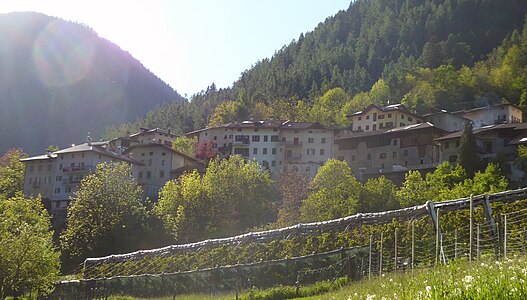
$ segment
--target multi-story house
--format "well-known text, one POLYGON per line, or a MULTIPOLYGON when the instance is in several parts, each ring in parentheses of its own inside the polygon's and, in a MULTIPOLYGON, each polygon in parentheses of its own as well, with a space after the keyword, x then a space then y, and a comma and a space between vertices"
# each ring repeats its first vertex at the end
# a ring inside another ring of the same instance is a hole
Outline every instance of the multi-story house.
POLYGON ((465 118, 460 114, 449 113, 445 110, 440 111, 423 115, 424 122, 429 122, 433 124, 437 127, 444 130, 449 132, 462 131, 464 127, 467 122, 471 122, 471 120, 465 118))
POLYGON ((332 156, 333 130, 327 129, 318 123, 302 122, 295 122, 276 120, 262 120, 260 121, 252 121, 234 122, 221 126, 204 129, 188 133, 187 136, 198 138, 199 143, 212 142, 212 150, 222 158, 232 155, 239 155, 248 160, 255 160, 262 166, 270 171, 271 175, 276 176, 286 163, 301 171, 314 176, 320 166, 332 156))
POLYGON ((518 107, 509 103, 502 103, 500 104, 476 108, 469 110, 465 111, 457 112, 463 115, 463 117, 472 121, 474 125, 474 128, 484 127, 484 126, 500 124, 513 123, 522 123, 523 118, 522 115, 522 110, 518 107))
POLYGON ((430 123, 426 122, 381 131, 357 132, 343 132, 334 139, 337 146, 335 155, 339 160, 344 160, 349 164, 357 178, 363 181, 368 178, 384 175, 398 183, 402 181, 407 170, 421 170, 434 168, 439 162, 439 149, 433 140, 448 133, 430 123))
MULTIPOLYGON (((514 170, 514 162, 517 158, 516 145, 521 143, 521 139, 527 136, 527 124, 523 123, 513 123, 511 124, 506 124, 490 125, 473 129, 473 133, 476 139, 477 150, 477 154, 483 163, 487 163, 496 160, 506 163, 514 170)), ((434 139, 440 146, 440 153, 441 161, 448 161, 453 164, 457 162, 462 130, 434 139)), ((511 179, 517 182, 519 175, 513 175, 518 172, 511 172, 512 176, 511 179)))
POLYGON ((352 123, 352 131, 366 132, 380 130, 384 130, 393 128, 402 127, 423 122, 423 118, 411 112, 402 104, 398 104, 388 105, 384 107, 380 107, 376 105, 372 104, 363 110, 347 116, 352 123))
POLYGON ((95 170, 97 165, 104 162, 125 162, 133 165, 139 163, 133 160, 115 153, 111 151, 108 142, 92 142, 88 140, 89 142, 74 146, 41 156, 36 156, 20 160, 25 163, 25 169, 24 194, 35 196, 40 194, 45 205, 56 219, 64 219, 66 215, 66 209, 70 203, 70 198, 78 188, 82 179, 95 170))
POLYGON ((123 152, 124 155, 140 163, 132 165, 132 173, 143 189, 143 196, 152 200, 157 200, 159 191, 165 184, 169 180, 179 177, 183 172, 194 169, 198 169, 198 171, 203 172, 204 166, 195 159, 177 151, 166 145, 158 142, 159 143, 145 143, 135 144, 123 152))

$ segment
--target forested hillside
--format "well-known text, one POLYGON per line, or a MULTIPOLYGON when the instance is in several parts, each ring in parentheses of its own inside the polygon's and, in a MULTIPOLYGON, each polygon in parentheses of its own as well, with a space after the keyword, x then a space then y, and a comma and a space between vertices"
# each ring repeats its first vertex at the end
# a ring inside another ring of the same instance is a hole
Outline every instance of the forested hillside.
POLYGON ((522 0, 422 0, 358 0, 351 3, 348 9, 326 19, 311 32, 300 34, 299 38, 284 46, 270 58, 263 59, 241 75, 231 88, 219 89, 213 84, 192 97, 190 105, 178 108, 181 118, 171 122, 163 109, 152 111, 147 118, 137 123, 110 128, 106 135, 114 136, 143 124, 160 124, 183 132, 235 119, 256 118, 272 116, 285 119, 318 121, 330 126, 347 126, 346 113, 361 109, 371 103, 403 102, 413 109, 423 113, 435 108, 454 110, 505 100, 519 104, 527 88, 525 55, 526 33, 522 33, 527 9, 527 2, 522 0))
POLYGON ((109 125, 133 121, 142 116, 157 105, 185 101, 177 92, 149 71, 137 60, 114 44, 97 36, 95 32, 86 26, 35 13, 12 13, 0 15, 0 128, 0 153, 4 153, 8 148, 21 147, 29 154, 42 154, 49 144, 62 146, 83 141, 89 131, 97 139, 109 125))

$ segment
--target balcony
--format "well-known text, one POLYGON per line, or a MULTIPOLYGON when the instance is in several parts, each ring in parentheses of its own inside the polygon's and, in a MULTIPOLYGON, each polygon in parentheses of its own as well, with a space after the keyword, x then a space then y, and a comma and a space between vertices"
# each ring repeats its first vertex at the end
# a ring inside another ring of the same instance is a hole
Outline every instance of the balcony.
POLYGON ((302 154, 300 153, 293 153, 289 155, 286 155, 285 160, 288 161, 292 161, 301 160, 302 156, 302 154))
POLYGON ((285 141, 285 146, 288 148, 295 148, 302 147, 302 142, 300 141, 285 141))
POLYGON ((249 146, 250 142, 250 137, 247 135, 236 135, 234 140, 233 145, 238 146, 249 146))
POLYGON ((82 179, 74 178, 72 179, 65 179, 62 181, 64 185, 76 185, 80 184, 80 183, 82 179))
POLYGON ((86 165, 83 165, 79 166, 67 166, 62 169, 63 172, 67 173, 82 172, 91 171, 95 169, 94 167, 86 165))

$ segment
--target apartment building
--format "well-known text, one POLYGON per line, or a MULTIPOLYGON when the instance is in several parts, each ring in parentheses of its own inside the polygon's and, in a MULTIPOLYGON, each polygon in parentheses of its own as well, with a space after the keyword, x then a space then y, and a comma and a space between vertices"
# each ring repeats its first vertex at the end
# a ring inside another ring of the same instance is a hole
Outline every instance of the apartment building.
POLYGON ((398 104, 388 105, 384 107, 380 107, 376 105, 372 104, 365 109, 347 116, 352 123, 352 131, 366 132, 373 131, 390 129, 415 124, 422 123, 423 121, 422 117, 410 112, 403 104, 398 104))
POLYGON ((139 163, 128 158, 118 155, 110 150, 109 142, 91 142, 89 139, 88 142, 44 155, 26 158, 21 160, 25 165, 25 178, 23 191, 25 195, 35 196, 40 194, 45 205, 56 219, 64 219, 66 216, 66 209, 69 205, 70 199, 78 188, 82 179, 95 170, 97 165, 104 162, 125 162, 133 165, 139 163))
POLYGON ((471 120, 463 117, 462 114, 456 114, 450 113, 445 110, 440 111, 423 115, 424 121, 434 124, 434 126, 449 132, 462 131, 464 127, 467 122, 471 122, 471 120))
POLYGON ((165 184, 169 180, 177 178, 186 171, 196 169, 201 172, 204 172, 204 166, 194 158, 188 156, 175 150, 163 143, 156 140, 156 143, 143 143, 133 145, 122 153, 123 155, 134 160, 140 162, 132 165, 132 173, 134 177, 143 188, 143 198, 148 198, 152 200, 157 200, 159 191, 165 184))
POLYGON ((471 120, 474 124, 474 128, 478 128, 483 127, 490 125, 502 124, 511 123, 523 123, 522 110, 518 107, 509 103, 501 103, 499 104, 486 106, 484 107, 480 107, 464 111, 458 112, 456 113, 462 114, 464 118, 471 120))
POLYGON ((377 176, 397 172, 402 174, 404 179, 404 174, 407 170, 424 169, 434 168, 440 161, 439 149, 433 140, 448 133, 430 123, 426 122, 424 123, 414 124, 383 131, 355 132, 344 132, 338 135, 335 139, 336 148, 335 155, 338 159, 346 161, 352 169, 355 175, 359 180, 363 180, 365 175, 376 174, 377 176))
POLYGON ((272 176, 277 175, 282 169, 285 164, 290 164, 295 168, 312 176, 316 174, 320 166, 332 156, 333 136, 333 130, 327 129, 318 123, 304 122, 295 122, 276 120, 261 120, 259 121, 250 121, 234 122, 221 126, 194 131, 186 135, 190 137, 197 137, 199 142, 212 142, 212 150, 222 158, 232 155, 239 155, 248 160, 255 160, 263 167, 269 170, 272 176))
MULTIPOLYGON (((512 124, 506 124, 490 125, 473 129, 473 133, 476 139, 478 155, 483 163, 487 163, 499 157, 502 160, 511 162, 515 160, 517 156, 516 151, 516 145, 521 143, 521 138, 527 136, 527 124, 523 123, 514 123, 512 124)), ((460 142, 463 131, 459 131, 434 139, 440 147, 440 155, 442 161, 448 161, 452 163, 456 163, 458 156, 460 142)))

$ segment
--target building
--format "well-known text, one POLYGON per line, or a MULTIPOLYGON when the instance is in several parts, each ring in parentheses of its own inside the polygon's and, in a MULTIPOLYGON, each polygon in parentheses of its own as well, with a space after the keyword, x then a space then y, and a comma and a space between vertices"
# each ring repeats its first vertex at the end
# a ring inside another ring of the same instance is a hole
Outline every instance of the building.
MULTIPOLYGON (((515 123, 511 124, 506 124, 490 125, 473 129, 474 137, 475 135, 478 153, 477 154, 483 163, 488 163, 497 160, 509 164, 513 167, 513 162, 517 159, 516 149, 516 145, 521 143, 521 138, 527 136, 527 124, 523 123, 515 123)), ((459 131, 434 139, 439 145, 441 161, 448 161, 455 164, 457 160, 462 131, 459 131)))
POLYGON ((36 196, 40 194, 45 205, 56 219, 64 219, 66 216, 66 209, 69 205, 70 199, 78 188, 82 179, 95 170, 98 164, 106 162, 125 162, 133 165, 139 163, 111 151, 108 142, 94 142, 88 141, 88 142, 44 155, 26 158, 21 160, 25 165, 25 175, 23 193, 29 196, 36 196))
POLYGON ((474 128, 478 128, 483 127, 490 125, 513 123, 522 123, 523 120, 522 115, 522 110, 518 107, 509 103, 501 103, 499 104, 476 108, 456 113, 462 113, 463 117, 472 121, 474 125, 474 128))
MULTIPOLYGON (((433 169, 440 161, 439 150, 434 140, 446 134, 445 130, 439 128, 430 123, 426 122, 397 128, 363 132, 343 132, 335 138, 336 149, 335 154, 338 159, 346 161, 353 171, 358 180, 384 175, 393 179, 398 176, 404 180, 404 175, 408 170, 433 169)), ((394 182, 398 183, 402 182, 399 177, 394 182)))
POLYGON ((213 152, 223 158, 233 155, 239 155, 248 160, 255 160, 263 167, 269 170, 274 177, 282 170, 284 165, 287 164, 314 177, 320 166, 332 156, 332 150, 334 135, 333 130, 325 128, 320 123, 304 122, 295 122, 276 120, 261 120, 259 121, 250 121, 234 122, 221 126, 189 132, 186 136, 198 138, 198 143, 212 142, 211 148, 213 152))
POLYGON ((156 143, 145 143, 135 144, 123 152, 124 155, 140 163, 132 165, 132 173, 142 187, 144 192, 143 196, 152 200, 157 200, 159 191, 165 184, 169 180, 177 178, 185 171, 196 169, 202 173, 204 170, 204 166, 194 158, 188 156, 175 150, 163 143, 156 140, 156 143))
POLYGON ((462 131, 466 123, 472 121, 465 118, 460 114, 456 114, 450 113, 445 110, 440 111, 423 115, 424 121, 431 123, 435 126, 448 132, 462 131))
POLYGON ((402 127, 423 122, 423 118, 411 112, 402 104, 395 104, 382 107, 372 104, 363 110, 347 116, 352 123, 352 131, 365 132, 387 129, 402 127))

